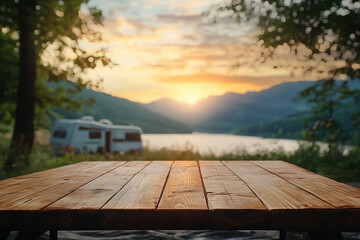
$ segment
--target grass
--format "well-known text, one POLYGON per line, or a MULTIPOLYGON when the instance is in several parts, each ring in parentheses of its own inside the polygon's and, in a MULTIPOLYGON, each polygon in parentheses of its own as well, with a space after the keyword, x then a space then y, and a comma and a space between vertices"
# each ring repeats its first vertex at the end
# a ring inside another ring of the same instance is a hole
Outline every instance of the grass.
MULTIPOLYGON (((245 150, 239 150, 230 154, 225 154, 218 156, 212 153, 206 154, 201 154, 194 149, 194 147, 188 144, 184 150, 180 150, 164 148, 159 150, 150 150, 146 147, 142 153, 117 155, 111 154, 99 155, 67 153, 62 156, 57 156, 52 153, 51 147, 45 144, 38 142, 34 147, 31 159, 31 163, 29 167, 15 170, 17 171, 9 173, 0 170, 0 179, 3 179, 29 173, 57 167, 83 161, 125 161, 148 160, 281 160, 289 162, 318 173, 340 181, 350 182, 355 181, 360 181, 360 146, 351 148, 346 154, 335 152, 328 152, 320 151, 319 146, 301 142, 300 147, 297 151, 290 153, 286 152, 281 148, 270 151, 259 151, 255 153, 250 153, 245 150)), ((10 142, 9 137, 0 133, 0 166, 2 166, 7 156, 10 142)))

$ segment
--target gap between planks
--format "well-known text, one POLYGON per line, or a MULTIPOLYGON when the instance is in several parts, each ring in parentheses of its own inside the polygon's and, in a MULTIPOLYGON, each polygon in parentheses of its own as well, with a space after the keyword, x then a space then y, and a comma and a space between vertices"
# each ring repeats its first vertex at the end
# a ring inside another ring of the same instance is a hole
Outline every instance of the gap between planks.
POLYGON ((66 167, 56 168, 51 171, 39 172, 33 175, 38 177, 36 179, 28 178, 26 183, 23 183, 9 188, 6 190, 10 193, 5 195, 5 194, 0 197, 1 201, 0 205, 0 209, 5 210, 40 210, 45 206, 62 196, 93 179, 97 176, 103 174, 103 171, 107 171, 113 169, 115 163, 117 167, 123 162, 83 162, 80 164, 69 165, 66 167), (68 171, 58 171, 66 169, 68 171), (78 175, 73 175, 75 171, 78 175), (100 165, 102 169, 98 169, 100 165))
POLYGON ((263 201, 257 194, 248 184, 246 181, 245 181, 230 168, 222 161, 218 161, 223 165, 230 171, 234 174, 234 176, 238 177, 250 190, 259 200, 263 205, 266 209, 267 210, 269 210, 266 205, 263 201))
POLYGON ((203 181, 207 196, 209 204, 209 209, 214 210, 261 210, 268 210, 256 195, 242 179, 229 169, 222 162, 218 161, 199 161, 203 181))
POLYGON ((158 201, 156 205, 155 209, 158 209, 159 204, 161 199, 162 198, 164 193, 165 187, 167 184, 171 170, 172 167, 174 163, 174 161, 172 161, 171 165, 166 177, 161 193, 158 201))
POLYGON ((287 179, 276 173, 260 165, 259 165, 252 161, 248 161, 251 162, 253 164, 254 164, 259 167, 269 172, 270 173, 275 175, 278 176, 278 177, 283 179, 287 182, 301 189, 306 192, 327 203, 335 208, 337 208, 337 207, 326 200, 307 190, 300 186, 296 184, 295 184, 287 179))
POLYGON ((104 203, 106 201, 118 191, 118 188, 121 188, 131 177, 150 163, 149 161, 141 161, 137 162, 129 161, 111 170, 99 177, 85 184, 71 193, 55 202, 52 205, 48 206, 46 210, 80 209, 86 209, 90 210, 99 209, 104 203))
POLYGON ((268 166, 268 162, 264 161, 253 161, 251 162, 268 171, 290 183, 295 185, 300 188, 309 193, 328 203, 338 209, 355 208, 360 208, 360 190, 356 188, 350 186, 325 177, 284 161, 274 161, 271 166, 268 166), (311 185, 306 185, 309 179, 314 181, 311 181, 311 185))
POLYGON ((166 178, 170 170, 170 168, 173 162, 171 161, 153 161, 140 171, 112 198, 107 204, 102 207, 102 209, 112 210, 117 209, 155 209, 160 198, 160 196, 165 184, 166 178))
POLYGON ((85 183, 73 190, 56 200, 52 202, 46 206, 45 206, 39 210, 42 210, 46 208, 52 204, 69 195, 74 192, 78 189, 93 181, 110 172, 117 168, 122 166, 126 164, 127 163, 125 160, 123 163, 122 161, 120 165, 118 165, 112 169, 107 171, 91 180, 85 183))
POLYGON ((202 181, 203 195, 204 193, 206 203, 207 209, 211 209, 209 207, 209 202, 206 189, 205 186, 204 180, 202 174, 200 167, 199 159, 197 162, 196 160, 198 169, 200 175, 201 183, 202 181))
POLYGON ((285 210, 294 209, 298 210, 315 209, 335 209, 333 206, 293 184, 288 182, 272 173, 267 171, 260 167, 248 161, 225 161, 224 164, 226 165, 248 185, 270 211, 277 210, 285 210))
POLYGON ((204 192, 203 185, 200 175, 197 161, 175 161, 171 168, 169 177, 163 193, 163 195, 158 206, 158 209, 165 210, 177 210, 181 209, 194 210, 208 210, 206 202, 206 195, 204 192))
POLYGON ((109 202, 110 202, 111 199, 114 199, 112 198, 126 186, 124 185, 128 185, 126 184, 131 181, 131 178, 132 180, 135 176, 136 175, 147 166, 153 161, 149 161, 149 163, 142 168, 133 175, 122 187, 105 202, 100 208, 101 209, 109 202))

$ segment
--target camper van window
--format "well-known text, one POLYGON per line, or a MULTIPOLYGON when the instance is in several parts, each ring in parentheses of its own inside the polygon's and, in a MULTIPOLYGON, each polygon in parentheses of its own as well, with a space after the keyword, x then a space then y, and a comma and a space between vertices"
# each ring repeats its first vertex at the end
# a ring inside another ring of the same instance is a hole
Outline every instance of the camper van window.
POLYGON ((114 137, 113 142, 124 142, 124 139, 119 138, 115 138, 114 137))
POLYGON ((68 132, 64 131, 60 131, 56 130, 55 132, 54 130, 53 137, 58 138, 66 138, 66 133, 68 132))
POLYGON ((87 127, 81 126, 80 125, 79 130, 95 130, 96 132, 96 130, 100 131, 103 130, 99 128, 87 127))
POLYGON ((100 139, 101 137, 101 132, 95 131, 97 132, 93 131, 90 131, 89 134, 89 138, 92 139, 100 139))
POLYGON ((125 140, 128 141, 141 141, 140 136, 140 134, 138 133, 126 133, 125 136, 125 140))

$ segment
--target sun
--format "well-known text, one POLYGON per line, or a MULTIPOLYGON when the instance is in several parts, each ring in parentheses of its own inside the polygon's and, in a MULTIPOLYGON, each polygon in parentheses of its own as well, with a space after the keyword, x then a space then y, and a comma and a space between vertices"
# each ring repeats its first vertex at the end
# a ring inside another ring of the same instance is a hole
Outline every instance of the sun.
POLYGON ((186 99, 182 99, 185 100, 183 101, 192 105, 196 104, 196 102, 200 99, 196 96, 186 96, 186 99))
POLYGON ((196 106, 196 103, 200 100, 207 98, 210 96, 215 95, 221 95, 225 93, 227 89, 224 89, 215 84, 205 83, 187 83, 189 84, 184 84, 180 87, 170 96, 169 97, 177 101, 187 103, 196 106))
POLYGON ((207 97, 209 93, 210 92, 206 91, 206 88, 202 88, 193 84, 192 86, 187 86, 183 88, 179 91, 177 92, 176 96, 173 96, 174 99, 181 102, 187 103, 193 105, 195 105, 198 100, 202 99, 207 97))

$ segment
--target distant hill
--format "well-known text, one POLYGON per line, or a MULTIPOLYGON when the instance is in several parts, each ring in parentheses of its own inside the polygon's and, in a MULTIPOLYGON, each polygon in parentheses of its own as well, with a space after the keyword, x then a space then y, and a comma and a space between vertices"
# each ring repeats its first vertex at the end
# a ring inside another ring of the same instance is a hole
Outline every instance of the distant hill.
POLYGON ((147 108, 153 111, 164 115, 168 117, 177 119, 187 124, 195 131, 216 132, 231 132, 240 127, 248 126, 259 123, 266 123, 274 121, 295 113, 309 110, 310 106, 303 100, 297 101, 293 101, 298 92, 312 85, 314 82, 303 81, 295 82, 283 83, 259 92, 249 92, 244 94, 232 93, 227 93, 221 96, 211 96, 198 102, 193 107, 189 104, 180 103, 172 100, 164 99, 146 105, 147 108))
POLYGON ((296 139, 302 139, 302 131, 305 126, 303 119, 308 116, 308 112, 301 112, 299 113, 293 114, 283 118, 282 119, 267 123, 256 124, 248 126, 242 127, 237 128, 239 129, 234 129, 234 134, 238 135, 259 136, 269 138, 273 138, 296 139))
POLYGON ((182 103, 176 101, 168 98, 162 98, 162 99, 152 102, 148 104, 144 104, 145 107, 150 110, 172 119, 175 119, 184 123, 188 123, 192 122, 192 118, 191 114, 193 111, 192 107, 193 108, 194 106, 190 104, 182 103))
POLYGON ((114 123, 112 124, 122 124, 126 125, 131 124, 136 125, 141 127, 145 133, 192 133, 191 129, 183 123, 166 117, 157 113, 153 112, 145 107, 141 104, 124 99, 115 97, 107 94, 88 89, 84 89, 77 97, 89 98, 93 98, 96 100, 95 104, 90 107, 85 105, 82 110, 73 110, 69 111, 61 109, 55 109, 56 113, 65 118, 79 118, 85 115, 93 116, 96 120, 103 119, 108 119, 114 123))
MULTIPOLYGON (((304 128, 312 127, 316 122, 308 122, 306 127, 303 119, 309 118, 309 112, 300 112, 272 122, 260 124, 256 124, 239 128, 234 130, 235 134, 239 135, 258 136, 272 138, 302 139, 302 132, 304 128)), ((334 113, 334 119, 340 123, 342 127, 343 133, 346 137, 347 136, 354 144, 355 140, 354 132, 360 130, 359 127, 355 129, 350 119, 352 115, 358 110, 358 106, 351 104, 347 104, 345 103, 342 108, 338 108, 334 113)))
MULTIPOLYGON (((302 128, 303 124, 300 118, 303 114, 309 111, 311 107, 304 99, 294 100, 298 95, 299 92, 315 83, 314 81, 300 81, 296 82, 288 82, 277 85, 265 90, 257 92, 249 92, 244 94, 232 93, 227 93, 221 96, 211 96, 196 103, 194 106, 186 103, 181 103, 168 99, 162 99, 145 105, 148 109, 166 116, 183 122, 191 127, 194 131, 213 132, 218 132, 265 136, 280 136, 288 138, 294 138, 298 135, 302 128)), ((360 81, 354 81, 349 85, 353 88, 360 88, 360 81)))

